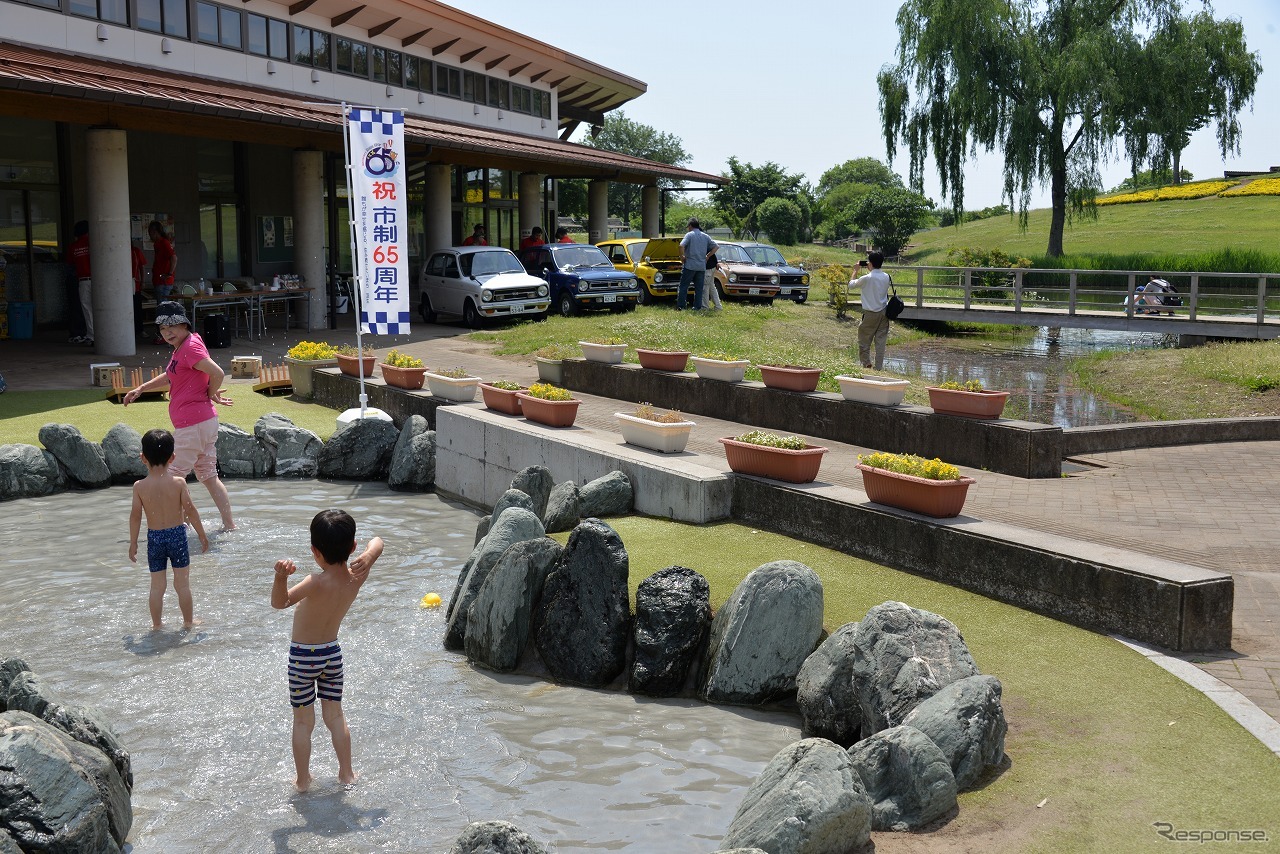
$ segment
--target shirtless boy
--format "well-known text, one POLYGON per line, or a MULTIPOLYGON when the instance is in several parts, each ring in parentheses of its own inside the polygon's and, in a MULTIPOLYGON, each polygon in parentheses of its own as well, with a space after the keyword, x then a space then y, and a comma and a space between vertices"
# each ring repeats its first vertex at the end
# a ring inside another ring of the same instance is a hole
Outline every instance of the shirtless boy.
POLYGON ((284 609, 296 604, 288 663, 289 692, 293 715, 292 748, 297 774, 295 785, 299 791, 307 791, 312 781, 309 771, 312 734, 315 726, 314 701, 319 693, 324 723, 329 730, 339 765, 338 781, 349 786, 357 780, 352 767, 350 734, 342 711, 343 661, 338 639, 339 626, 383 549, 382 539, 374 536, 361 554, 347 562, 356 549, 354 519, 343 510, 325 510, 315 516, 310 527, 312 555, 321 572, 311 574, 289 589, 285 580, 298 570, 292 559, 277 560, 271 596, 272 608, 284 609))
POLYGON ((198 535, 203 551, 208 552, 208 540, 197 511, 190 497, 185 479, 168 473, 168 467, 174 458, 174 437, 168 430, 154 429, 142 436, 142 458, 148 465, 148 476, 134 484, 130 524, 129 559, 136 563, 140 527, 144 511, 147 523, 147 555, 151 579, 149 605, 153 630, 161 628, 163 599, 166 589, 166 563, 172 563, 175 587, 185 629, 200 623, 193 618, 193 603, 189 583, 189 554, 185 521, 190 523, 198 535))

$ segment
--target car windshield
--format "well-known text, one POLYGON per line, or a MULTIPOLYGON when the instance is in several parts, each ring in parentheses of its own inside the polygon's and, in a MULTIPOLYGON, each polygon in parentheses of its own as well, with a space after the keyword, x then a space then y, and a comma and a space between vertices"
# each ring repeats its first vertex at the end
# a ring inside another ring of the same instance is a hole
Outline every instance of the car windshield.
POLYGON ((766 266, 782 266, 787 263, 779 250, 772 246, 764 245, 749 247, 747 251, 753 263, 766 266))
POLYGON ((579 245, 555 250, 554 255, 555 261, 560 268, 597 267, 612 267, 611 263, 598 247, 587 245, 579 245))
POLYGON ((630 259, 633 263, 637 263, 641 261, 643 257, 645 248, 648 246, 647 241, 630 244, 626 248, 627 252, 630 259))
POLYGON ((743 263, 747 264, 752 263, 751 258, 743 248, 737 245, 721 244, 716 253, 718 260, 722 262, 743 263))
POLYGON ((492 250, 483 252, 464 254, 460 255, 460 260, 464 276, 477 277, 502 273, 520 273, 525 271, 514 254, 508 250, 492 250))

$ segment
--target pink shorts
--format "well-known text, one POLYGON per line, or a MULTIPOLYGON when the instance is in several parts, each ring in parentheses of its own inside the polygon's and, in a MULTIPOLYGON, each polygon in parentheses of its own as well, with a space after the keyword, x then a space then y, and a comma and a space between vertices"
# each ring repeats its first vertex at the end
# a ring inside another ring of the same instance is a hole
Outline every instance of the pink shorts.
POLYGON ((184 477, 194 469, 197 478, 201 483, 217 476, 216 440, 218 433, 219 420, 215 417, 194 425, 175 429, 173 433, 175 442, 174 451, 174 459, 169 468, 169 474, 184 477))

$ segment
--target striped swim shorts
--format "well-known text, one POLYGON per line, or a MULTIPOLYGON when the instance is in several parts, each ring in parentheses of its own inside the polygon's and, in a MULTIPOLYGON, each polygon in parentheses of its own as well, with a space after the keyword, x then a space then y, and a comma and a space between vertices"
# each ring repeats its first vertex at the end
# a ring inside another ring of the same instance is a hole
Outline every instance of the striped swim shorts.
POLYGON ((339 643, 335 641, 321 644, 292 643, 289 650, 288 667, 289 695, 291 706, 296 708, 314 704, 317 693, 321 699, 341 702, 343 689, 343 660, 339 643))

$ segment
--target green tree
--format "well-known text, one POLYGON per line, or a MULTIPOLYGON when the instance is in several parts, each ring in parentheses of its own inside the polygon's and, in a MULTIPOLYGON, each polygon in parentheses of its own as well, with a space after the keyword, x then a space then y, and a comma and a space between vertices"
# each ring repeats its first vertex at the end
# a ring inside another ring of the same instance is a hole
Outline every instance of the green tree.
POLYGON ((861 229, 871 232, 876 246, 887 256, 898 255, 913 234, 929 222, 932 214, 933 203, 922 195, 903 188, 878 188, 864 195, 854 211, 854 220, 861 229))
POLYGON ((559 216, 566 216, 581 220, 586 218, 588 214, 588 195, 586 179, 558 179, 557 184, 557 212, 559 216))
POLYGON ((797 244, 802 223, 803 215, 799 205, 789 200, 776 197, 764 200, 756 211, 756 219, 760 228, 767 233, 773 242, 788 245, 797 244))
POLYGON ((827 241, 841 240, 854 234, 859 230, 854 217, 858 204, 865 195, 878 188, 874 185, 855 182, 838 184, 825 193, 818 202, 817 235, 820 239, 827 241))
MULTIPOLYGON (((597 135, 584 140, 585 144, 602 150, 625 154, 679 167, 686 166, 692 158, 684 149, 682 139, 672 134, 660 132, 650 126, 629 120, 622 111, 614 111, 606 115, 603 127, 597 135)), ((630 224, 633 213, 639 214, 641 210, 641 186, 612 181, 609 186, 609 213, 630 224)), ((680 187, 681 183, 662 178, 657 181, 658 187, 680 187)))
POLYGON ((837 187, 847 184, 856 184, 883 187, 903 186, 902 179, 881 161, 870 157, 864 157, 847 161, 832 168, 823 173, 815 189, 816 197, 821 199, 837 187))
MULTIPOLYGON (((803 175, 790 175, 779 165, 770 161, 756 168, 750 162, 743 164, 731 156, 728 162, 728 172, 721 175, 729 179, 726 184, 712 191, 711 196, 723 219, 737 237, 747 233, 754 236, 760 229, 756 219, 757 208, 768 198, 788 199, 800 205, 799 197, 804 193, 803 175)), ((802 207, 808 207, 807 199, 802 207)))

